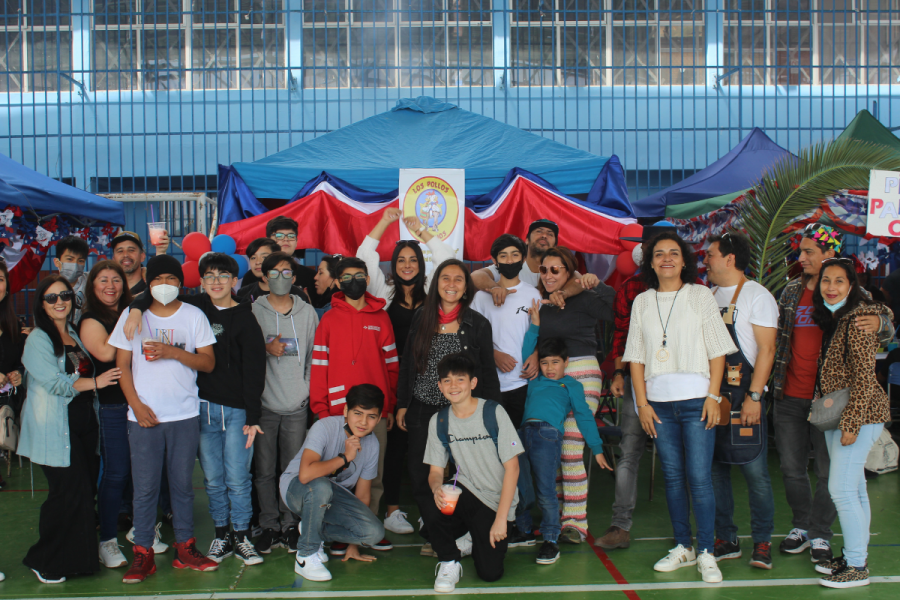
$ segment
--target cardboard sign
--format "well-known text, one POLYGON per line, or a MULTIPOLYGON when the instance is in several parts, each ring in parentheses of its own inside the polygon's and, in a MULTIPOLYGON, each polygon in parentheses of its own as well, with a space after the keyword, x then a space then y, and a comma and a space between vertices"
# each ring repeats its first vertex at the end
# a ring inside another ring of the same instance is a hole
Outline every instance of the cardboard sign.
POLYGON ((887 171, 871 170, 868 197, 867 224, 867 234, 880 237, 900 237, 900 173, 887 171))
MULTIPOLYGON (((461 169, 400 169, 399 180, 399 202, 403 217, 415 217, 428 232, 453 248, 458 259, 463 260, 465 201, 465 171, 461 169)), ((419 241, 426 263, 426 273, 430 273, 434 267, 431 260, 431 252, 415 232, 411 232, 401 219, 400 226, 400 239, 419 241)))

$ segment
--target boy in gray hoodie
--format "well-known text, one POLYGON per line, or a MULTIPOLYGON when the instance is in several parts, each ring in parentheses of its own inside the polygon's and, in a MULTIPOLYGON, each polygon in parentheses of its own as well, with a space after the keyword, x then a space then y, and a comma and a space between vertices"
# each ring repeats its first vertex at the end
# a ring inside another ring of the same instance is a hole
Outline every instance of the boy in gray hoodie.
POLYGON ((315 310, 306 302, 289 292, 294 281, 292 261, 286 253, 277 252, 267 256, 262 266, 262 275, 270 290, 270 294, 255 301, 251 309, 260 326, 266 343, 267 364, 259 425, 263 433, 255 438, 255 480, 260 508, 260 525, 264 531, 256 543, 257 551, 268 554, 275 547, 287 547, 290 552, 296 552, 298 518, 285 505, 278 494, 278 477, 301 448, 305 439, 309 396, 310 375, 314 338, 318 320, 315 310), (276 465, 279 455, 281 465, 276 465))

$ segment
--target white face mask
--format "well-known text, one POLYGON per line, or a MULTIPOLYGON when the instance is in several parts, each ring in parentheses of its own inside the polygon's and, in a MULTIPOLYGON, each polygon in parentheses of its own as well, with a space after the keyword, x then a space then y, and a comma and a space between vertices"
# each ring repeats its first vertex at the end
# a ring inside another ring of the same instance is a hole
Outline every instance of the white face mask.
POLYGON ((177 298, 179 291, 178 287, 166 284, 160 284, 151 288, 151 296, 165 306, 177 298))

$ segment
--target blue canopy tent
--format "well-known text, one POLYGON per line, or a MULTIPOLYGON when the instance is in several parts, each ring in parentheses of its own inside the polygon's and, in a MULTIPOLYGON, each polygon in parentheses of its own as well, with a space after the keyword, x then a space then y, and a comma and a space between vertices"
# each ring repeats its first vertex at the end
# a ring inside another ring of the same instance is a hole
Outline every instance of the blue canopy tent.
POLYGON ((121 225, 125 225, 125 215, 122 203, 104 198, 47 177, 19 163, 0 153, 0 211, 9 206, 16 206, 26 212, 30 212, 41 216, 57 213, 79 218, 121 225))
POLYGON ((467 206, 497 188, 515 167, 547 180, 562 194, 582 196, 599 211, 618 217, 633 217, 620 162, 586 152, 425 96, 414 99, 400 99, 392 109, 254 162, 219 167, 219 222, 228 223, 256 216, 268 210, 258 199, 297 200, 303 187, 325 173, 371 196, 359 200, 370 201, 397 191, 400 168, 465 168, 467 206))
MULTIPOLYGON (((786 157, 793 156, 790 152, 776 144, 760 128, 754 128, 749 135, 723 157, 682 181, 666 189, 632 203, 637 217, 657 218, 670 217, 686 217, 683 213, 675 214, 671 211, 671 207, 712 199, 741 192, 753 186, 767 170, 786 157)), ((706 207, 697 214, 705 213, 730 201, 734 197, 725 199, 712 208, 706 207)))

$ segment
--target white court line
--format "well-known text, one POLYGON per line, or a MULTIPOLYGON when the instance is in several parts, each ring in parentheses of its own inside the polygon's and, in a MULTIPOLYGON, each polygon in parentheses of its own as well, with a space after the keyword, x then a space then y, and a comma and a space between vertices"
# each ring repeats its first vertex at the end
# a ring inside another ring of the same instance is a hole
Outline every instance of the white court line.
MULTIPOLYGON (((453 593, 459 595, 485 594, 489 595, 510 594, 561 593, 616 592, 668 589, 695 589, 805 586, 818 585, 818 578, 798 579, 746 580, 725 581, 719 584, 707 584, 699 581, 689 582, 665 582, 624 584, 588 584, 584 585, 457 588, 453 593)), ((141 596, 116 596, 116 598, 127 600, 145 600, 149 598, 156 600, 225 600, 331 598, 447 596, 435 592, 430 588, 425 589, 319 591, 297 591, 284 589, 262 592, 217 592, 198 594, 164 594, 141 596)), ((900 576, 870 577, 870 583, 900 583, 900 576)), ((110 596, 101 597, 79 597, 78 600, 109 600, 110 596)), ((30 598, 27 600, 58 600, 58 596, 51 598, 30 598)))
MULTIPOLYGON (((655 537, 635 538, 634 542, 635 541, 656 541, 673 540, 673 536, 669 536, 667 537, 655 537)), ((770 537, 775 538, 782 538, 787 537, 787 534, 774 534, 770 537)), ((743 535, 737 537, 740 539, 752 539, 752 535, 743 535)), ((835 537, 843 537, 842 533, 836 533, 832 535, 835 537)), ((870 536, 876 536, 880 535, 880 532, 870 533, 870 536)))

